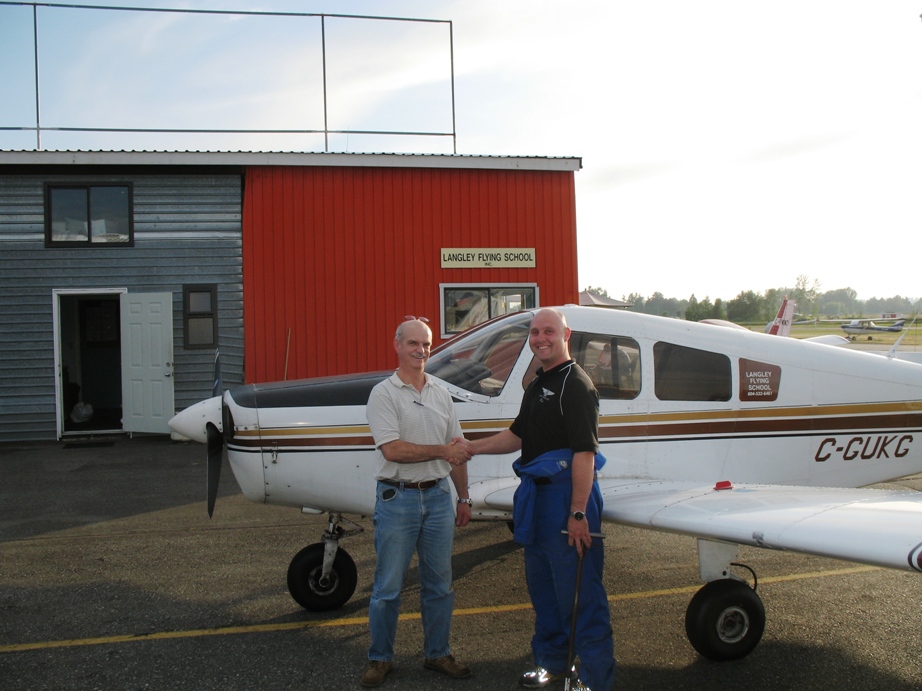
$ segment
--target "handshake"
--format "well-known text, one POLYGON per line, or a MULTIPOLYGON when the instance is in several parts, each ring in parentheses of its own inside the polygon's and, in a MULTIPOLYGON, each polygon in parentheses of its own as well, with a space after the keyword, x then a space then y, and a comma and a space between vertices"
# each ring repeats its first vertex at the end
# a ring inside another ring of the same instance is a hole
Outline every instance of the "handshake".
POLYGON ((475 453, 471 442, 461 437, 455 437, 446 448, 446 452, 443 458, 452 465, 457 466, 467 463, 475 453))

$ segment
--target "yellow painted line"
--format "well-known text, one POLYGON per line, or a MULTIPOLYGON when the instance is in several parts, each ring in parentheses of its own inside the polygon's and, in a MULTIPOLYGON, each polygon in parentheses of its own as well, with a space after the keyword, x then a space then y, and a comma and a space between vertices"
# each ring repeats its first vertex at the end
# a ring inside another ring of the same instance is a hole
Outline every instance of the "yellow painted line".
MULTIPOLYGON (((252 633, 264 633, 307 629, 368 625, 368 616, 318 621, 262 624, 179 631, 168 631, 145 634, 133 634, 66 640, 0 645, 0 653, 7 653, 147 641, 179 639, 252 633)), ((883 570, 879 567, 857 566, 827 571, 818 571, 763 578, 759 579, 759 584, 787 582, 816 578, 848 575, 883 570)), ((701 587, 701 583, 689 586, 611 595, 607 599, 612 602, 645 599, 682 594, 693 593, 701 587)), ((454 610, 454 616, 470 616, 532 610, 531 602, 514 604, 458 609, 454 610)), ((400 614, 399 621, 421 620, 421 613, 415 612, 400 614)))

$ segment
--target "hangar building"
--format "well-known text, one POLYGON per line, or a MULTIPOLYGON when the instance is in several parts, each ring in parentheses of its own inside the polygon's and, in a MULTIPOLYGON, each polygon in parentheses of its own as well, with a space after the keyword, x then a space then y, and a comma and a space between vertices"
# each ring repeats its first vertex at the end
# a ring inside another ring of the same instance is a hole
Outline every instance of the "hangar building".
POLYGON ((215 348, 220 348, 223 386, 383 369, 394 367, 393 330, 406 314, 428 317, 437 343, 490 317, 529 307, 578 302, 574 174, 582 166, 579 158, 554 158, 395 154, 0 151, 0 441, 55 439, 93 432, 165 433, 172 413, 212 394, 215 348))

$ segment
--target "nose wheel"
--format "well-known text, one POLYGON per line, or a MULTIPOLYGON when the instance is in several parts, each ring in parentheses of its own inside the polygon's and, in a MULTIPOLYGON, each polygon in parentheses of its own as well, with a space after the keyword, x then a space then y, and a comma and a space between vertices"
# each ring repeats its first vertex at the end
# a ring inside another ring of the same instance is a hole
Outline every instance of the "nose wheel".
POLYGON ((341 538, 364 531, 360 526, 344 519, 340 514, 330 514, 328 530, 323 534, 323 542, 310 545, 298 552, 290 563, 287 574, 287 583, 290 594, 299 605, 311 611, 330 611, 341 607, 353 596, 357 583, 357 570, 354 561, 348 553, 338 546, 341 538), (348 530, 342 526, 342 522, 349 523, 353 528, 348 530))

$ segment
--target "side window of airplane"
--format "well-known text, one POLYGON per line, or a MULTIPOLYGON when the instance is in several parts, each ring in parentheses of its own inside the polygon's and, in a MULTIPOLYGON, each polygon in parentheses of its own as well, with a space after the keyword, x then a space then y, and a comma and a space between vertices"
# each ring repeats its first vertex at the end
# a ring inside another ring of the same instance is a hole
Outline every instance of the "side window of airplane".
POLYGON ((727 356, 717 353, 664 342, 659 342, 654 345, 654 387, 656 397, 661 400, 680 401, 730 401, 732 387, 731 364, 727 356))
POLYGON ((626 400, 636 398, 641 388, 640 350, 638 343, 629 337, 577 332, 571 334, 570 348, 571 356, 589 375, 599 393, 601 399, 626 400))
POLYGON ((640 389, 640 352, 638 344, 632 338, 602 334, 574 333, 571 342, 575 336, 573 357, 589 375, 599 392, 601 399, 611 399, 626 400, 636 398, 640 389))

